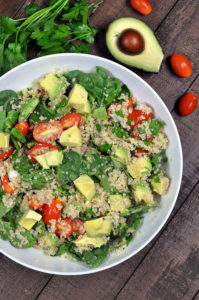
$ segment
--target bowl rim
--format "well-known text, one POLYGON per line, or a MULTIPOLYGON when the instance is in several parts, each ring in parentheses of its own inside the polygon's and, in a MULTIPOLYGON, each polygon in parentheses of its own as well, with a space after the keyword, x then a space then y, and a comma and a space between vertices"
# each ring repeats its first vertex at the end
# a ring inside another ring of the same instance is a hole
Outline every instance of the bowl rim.
POLYGON ((90 54, 72 53, 62 53, 58 54, 47 55, 37 58, 32 59, 17 66, 6 73, 0 77, 0 81, 8 76, 17 70, 23 69, 24 65, 29 65, 34 64, 35 61, 45 60, 46 59, 56 57, 69 57, 69 56, 86 58, 90 57, 99 61, 110 63, 122 69, 126 72, 134 76, 144 84, 149 89, 153 92, 164 108, 170 116, 170 122, 172 123, 177 139, 179 155, 180 164, 179 168, 180 170, 179 175, 178 186, 177 184, 174 200, 167 213, 161 223, 151 236, 147 239, 144 242, 138 249, 134 251, 130 254, 121 259, 114 263, 102 267, 98 267, 93 269, 89 269, 84 271, 70 272, 53 271, 45 269, 46 270, 24 263, 22 259, 17 259, 13 256, 6 253, 7 252, 2 250, 0 245, 0 252, 15 262, 30 269, 44 273, 58 275, 63 275, 74 276, 90 274, 100 272, 109 269, 122 263, 135 255, 148 245, 161 230, 167 221, 172 212, 177 200, 181 186, 183 170, 183 156, 181 143, 179 134, 174 120, 169 110, 164 102, 154 89, 141 77, 135 73, 131 70, 121 64, 106 58, 95 55, 90 54))

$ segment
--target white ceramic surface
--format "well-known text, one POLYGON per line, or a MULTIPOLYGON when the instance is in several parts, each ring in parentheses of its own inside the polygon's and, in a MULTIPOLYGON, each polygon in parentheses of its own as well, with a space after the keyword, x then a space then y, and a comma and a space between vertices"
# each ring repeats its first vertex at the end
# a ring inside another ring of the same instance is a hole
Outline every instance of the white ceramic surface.
POLYGON ((140 102, 145 102, 149 104, 154 108, 155 116, 165 123, 165 131, 169 138, 169 147, 167 151, 168 161, 168 172, 171 179, 171 183, 168 194, 162 197, 161 207, 153 212, 146 214, 142 225, 139 229, 139 235, 135 237, 131 243, 122 254, 115 254, 107 258, 102 265, 95 269, 90 269, 85 264, 64 259, 57 257, 52 257, 45 255, 42 251, 35 249, 17 249, 13 247, 6 241, 0 240, 0 251, 5 255, 15 261, 25 266, 39 271, 53 274, 68 275, 76 275, 87 274, 104 270, 114 266, 126 260, 136 254, 142 249, 156 236, 167 220, 175 204, 179 191, 181 182, 183 161, 181 145, 177 129, 170 113, 164 103, 156 93, 147 83, 134 73, 126 68, 116 63, 106 59, 91 55, 77 54, 57 54, 35 59, 25 63, 15 68, 0 78, 0 91, 6 89, 11 89, 18 91, 27 87, 31 87, 32 82, 38 80, 46 74, 53 71, 56 67, 62 70, 66 67, 70 70, 77 69, 87 72, 95 71, 95 67, 98 65, 103 67, 110 72, 111 75, 118 78, 126 84, 134 95, 138 98, 140 102))

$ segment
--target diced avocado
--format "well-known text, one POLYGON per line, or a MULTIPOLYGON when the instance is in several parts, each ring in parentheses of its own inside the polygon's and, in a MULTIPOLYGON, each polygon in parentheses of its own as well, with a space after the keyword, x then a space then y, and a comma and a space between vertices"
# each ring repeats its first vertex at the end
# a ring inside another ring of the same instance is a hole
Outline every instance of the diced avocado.
POLYGON ((126 165, 128 164, 128 157, 127 153, 124 149, 123 147, 118 147, 115 152, 113 156, 111 156, 113 159, 119 161, 121 164, 126 165))
POLYGON ((49 169, 49 166, 47 162, 45 154, 40 155, 36 156, 35 157, 35 158, 39 164, 44 168, 42 169, 49 169))
POLYGON ((78 190, 83 194, 85 198, 89 201, 92 199, 95 194, 96 190, 95 188, 95 184, 93 180, 87 175, 81 175, 81 176, 77 178, 74 182, 75 185, 78 190))
POLYGON ((59 141, 61 145, 67 147, 65 146, 74 147, 80 147, 82 144, 81 132, 77 126, 76 125, 64 131, 63 132, 60 137, 59 141))
POLYGON ((75 84, 71 91, 70 91, 68 99, 68 105, 73 108, 76 109, 78 109, 86 105, 88 100, 88 93, 85 89, 84 87, 79 84, 75 84))
POLYGON ((6 133, 0 133, 0 148, 8 148, 10 145, 10 134, 6 133))
POLYGON ((91 107, 89 101, 87 101, 87 103, 83 106, 76 110, 76 113, 83 114, 90 114, 91 112, 91 107))
POLYGON ((108 120, 108 117, 107 112, 105 107, 102 107, 95 109, 93 113, 93 116, 98 119, 101 120, 108 120))
POLYGON ((136 185, 134 193, 135 197, 135 200, 139 202, 143 200, 147 205, 151 205, 154 204, 153 196, 151 190, 148 188, 142 185, 136 185))
POLYGON ((38 213, 33 210, 29 209, 22 217, 19 222, 20 225, 26 229, 29 230, 39 221, 40 221, 42 217, 41 214, 38 213))
POLYGON ((111 231, 112 227, 112 218, 108 216, 106 217, 102 217, 97 219, 84 222, 84 226, 88 237, 100 237, 105 235, 109 235, 111 231))
POLYGON ((18 120, 19 122, 20 123, 27 120, 31 114, 32 114, 36 107, 39 103, 39 99, 37 97, 30 99, 28 102, 24 103, 20 109, 19 116, 18 120))
POLYGON ((157 193, 161 195, 165 195, 167 193, 169 185, 169 178, 162 176, 159 177, 159 182, 155 182, 154 179, 151 184, 152 184, 153 190, 157 193))
POLYGON ((140 178, 143 174, 147 174, 151 172, 152 168, 151 162, 150 159, 146 158, 139 158, 129 166, 129 171, 133 178, 140 178))
POLYGON ((131 206, 131 203, 129 198, 121 196, 123 195, 110 195, 109 198, 110 205, 111 211, 116 212, 122 212, 124 211, 131 206))
POLYGON ((45 153, 45 156, 48 166, 57 166, 61 164, 63 159, 63 153, 61 150, 60 152, 57 150, 53 150, 55 151, 52 151, 45 153))
POLYGON ((51 100, 55 100, 60 94, 65 85, 66 86, 67 86, 67 82, 64 76, 59 75, 54 73, 50 73, 46 75, 45 78, 44 78, 40 80, 40 84, 44 90, 48 93, 48 95, 51 100))
POLYGON ((106 236, 96 237, 80 236, 82 237, 80 237, 76 240, 73 241, 73 243, 74 243, 78 246, 85 246, 90 245, 94 247, 94 248, 98 248, 107 243, 108 239, 106 236))

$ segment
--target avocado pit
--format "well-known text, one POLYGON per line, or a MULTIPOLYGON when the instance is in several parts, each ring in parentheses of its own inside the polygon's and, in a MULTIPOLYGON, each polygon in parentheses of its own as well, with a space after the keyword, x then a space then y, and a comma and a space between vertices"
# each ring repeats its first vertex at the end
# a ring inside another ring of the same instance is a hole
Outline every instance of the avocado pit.
POLYGON ((137 30, 131 29, 127 29, 123 31, 119 37, 118 41, 118 45, 121 50, 122 51, 127 54, 132 55, 136 55, 141 53, 144 51, 145 45, 144 40, 142 36, 137 30))

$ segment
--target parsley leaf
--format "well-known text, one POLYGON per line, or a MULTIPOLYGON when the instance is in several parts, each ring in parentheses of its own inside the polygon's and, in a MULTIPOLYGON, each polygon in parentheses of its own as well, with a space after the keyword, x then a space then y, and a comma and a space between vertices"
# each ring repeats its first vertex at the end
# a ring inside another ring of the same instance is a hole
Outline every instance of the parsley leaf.
POLYGON ((124 114, 122 111, 123 110, 120 110, 116 112, 116 115, 122 118, 124 118, 125 115, 124 114))

